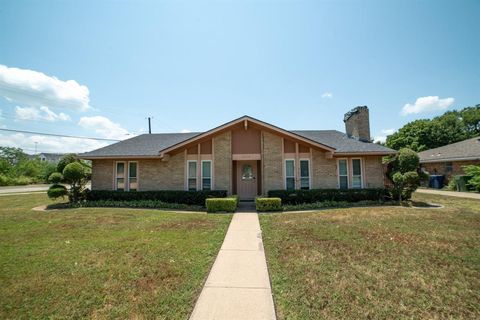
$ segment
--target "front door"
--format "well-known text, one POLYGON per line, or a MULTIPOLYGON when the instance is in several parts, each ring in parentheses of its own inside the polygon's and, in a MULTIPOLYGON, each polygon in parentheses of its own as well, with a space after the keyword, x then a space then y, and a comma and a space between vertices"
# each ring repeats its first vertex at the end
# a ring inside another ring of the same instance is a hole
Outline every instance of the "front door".
POLYGON ((241 201, 242 200, 253 200, 257 195, 257 188, 258 184, 257 179, 257 161, 237 161, 237 193, 241 201))

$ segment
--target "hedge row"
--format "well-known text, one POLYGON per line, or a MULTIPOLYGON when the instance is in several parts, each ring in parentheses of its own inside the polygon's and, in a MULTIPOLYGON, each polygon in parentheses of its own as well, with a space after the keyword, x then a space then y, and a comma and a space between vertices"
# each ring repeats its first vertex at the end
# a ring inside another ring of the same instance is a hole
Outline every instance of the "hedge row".
POLYGON ((133 208, 156 209, 171 209, 176 210, 199 211, 204 211, 203 207, 194 205, 190 205, 173 203, 168 203, 160 201, 154 200, 132 200, 128 201, 108 200, 97 200, 93 201, 83 201, 76 203, 69 203, 53 204, 47 207, 51 209, 66 208, 97 207, 120 208, 133 208))
POLYGON ((265 212, 282 211, 282 200, 279 198, 263 198, 259 197, 258 199, 257 197, 255 201, 256 205, 256 210, 260 212, 265 212))
POLYGON ((131 191, 127 192, 123 191, 93 190, 86 193, 86 199, 90 201, 106 200, 119 201, 155 200, 167 203, 172 203, 201 206, 205 206, 205 200, 208 198, 225 198, 227 195, 227 191, 223 190, 199 191, 175 191, 171 190, 153 191, 131 191))
POLYGON ((387 189, 379 188, 377 189, 323 189, 301 190, 273 190, 268 192, 268 196, 281 198, 283 205, 292 205, 306 203, 314 203, 327 201, 344 202, 356 202, 368 200, 378 201, 383 199, 390 194, 387 189))
POLYGON ((239 200, 237 196, 231 196, 233 197, 221 198, 212 198, 206 199, 206 204, 207 212, 210 213, 227 212, 231 213, 235 212, 238 206, 238 204, 239 200))

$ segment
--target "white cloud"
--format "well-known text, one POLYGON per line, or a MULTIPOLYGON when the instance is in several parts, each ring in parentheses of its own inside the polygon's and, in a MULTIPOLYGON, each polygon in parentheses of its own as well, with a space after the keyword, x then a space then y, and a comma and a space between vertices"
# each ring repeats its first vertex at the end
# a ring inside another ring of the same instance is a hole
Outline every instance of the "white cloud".
POLYGON ((16 117, 21 120, 44 120, 52 122, 59 121, 69 121, 71 120, 70 116, 62 112, 58 114, 52 111, 48 107, 44 106, 39 108, 33 107, 21 107, 17 106, 15 109, 16 117))
POLYGON ((333 96, 334 95, 330 92, 324 92, 321 96, 321 98, 326 98, 331 99, 333 96))
POLYGON ((182 128, 181 133, 191 133, 192 131, 188 129, 183 129, 182 128))
POLYGON ((35 142, 37 142, 37 148, 38 152, 76 153, 85 152, 100 148, 110 144, 109 142, 86 139, 61 137, 54 137, 35 135, 30 136, 19 133, 15 134, 7 135, 0 134, 0 146, 18 147, 24 149, 25 152, 32 154, 34 153, 35 146, 35 142))
POLYGON ((26 69, 10 68, 4 65, 0 65, 0 96, 4 97, 9 101, 14 101, 20 104, 35 107, 50 106, 48 107, 65 108, 80 111, 85 111, 91 108, 89 104, 89 89, 85 86, 78 83, 74 80, 63 81, 36 71, 26 69))
POLYGON ((374 138, 374 142, 378 142, 385 143, 388 136, 392 134, 397 130, 393 129, 382 129, 381 131, 383 135, 375 136, 374 138))
POLYGON ((454 103, 455 99, 451 97, 447 98, 441 99, 437 96, 427 96, 418 98, 414 104, 405 104, 402 110, 401 114, 403 115, 424 113, 428 112, 445 110, 449 107, 454 103))
POLYGON ((122 140, 128 138, 130 133, 125 129, 118 124, 113 122, 109 119, 103 116, 93 116, 91 117, 81 117, 81 118, 78 124, 84 129, 91 130, 105 138, 114 139, 118 139, 122 140))

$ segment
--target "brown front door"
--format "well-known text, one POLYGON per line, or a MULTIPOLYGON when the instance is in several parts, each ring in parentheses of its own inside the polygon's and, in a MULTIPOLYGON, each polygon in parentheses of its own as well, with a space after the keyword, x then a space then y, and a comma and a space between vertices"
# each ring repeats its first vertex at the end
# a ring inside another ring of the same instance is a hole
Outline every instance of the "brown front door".
POLYGON ((237 161, 237 193, 241 201, 242 200, 252 200, 256 197, 258 184, 257 179, 258 179, 257 172, 257 161, 237 161))

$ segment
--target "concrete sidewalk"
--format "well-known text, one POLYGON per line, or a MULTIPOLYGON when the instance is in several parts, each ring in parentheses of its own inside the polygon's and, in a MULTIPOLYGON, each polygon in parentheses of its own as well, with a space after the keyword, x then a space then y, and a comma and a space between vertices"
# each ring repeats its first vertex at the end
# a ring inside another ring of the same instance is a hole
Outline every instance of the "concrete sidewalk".
POLYGON ((258 216, 256 213, 235 213, 222 246, 190 318, 192 320, 222 319, 237 320, 276 319, 267 266, 263 246, 258 216))
POLYGON ((480 193, 466 192, 448 191, 433 189, 422 189, 420 188, 415 191, 419 193, 429 194, 442 195, 447 196, 458 197, 463 198, 476 199, 480 200, 480 193))

